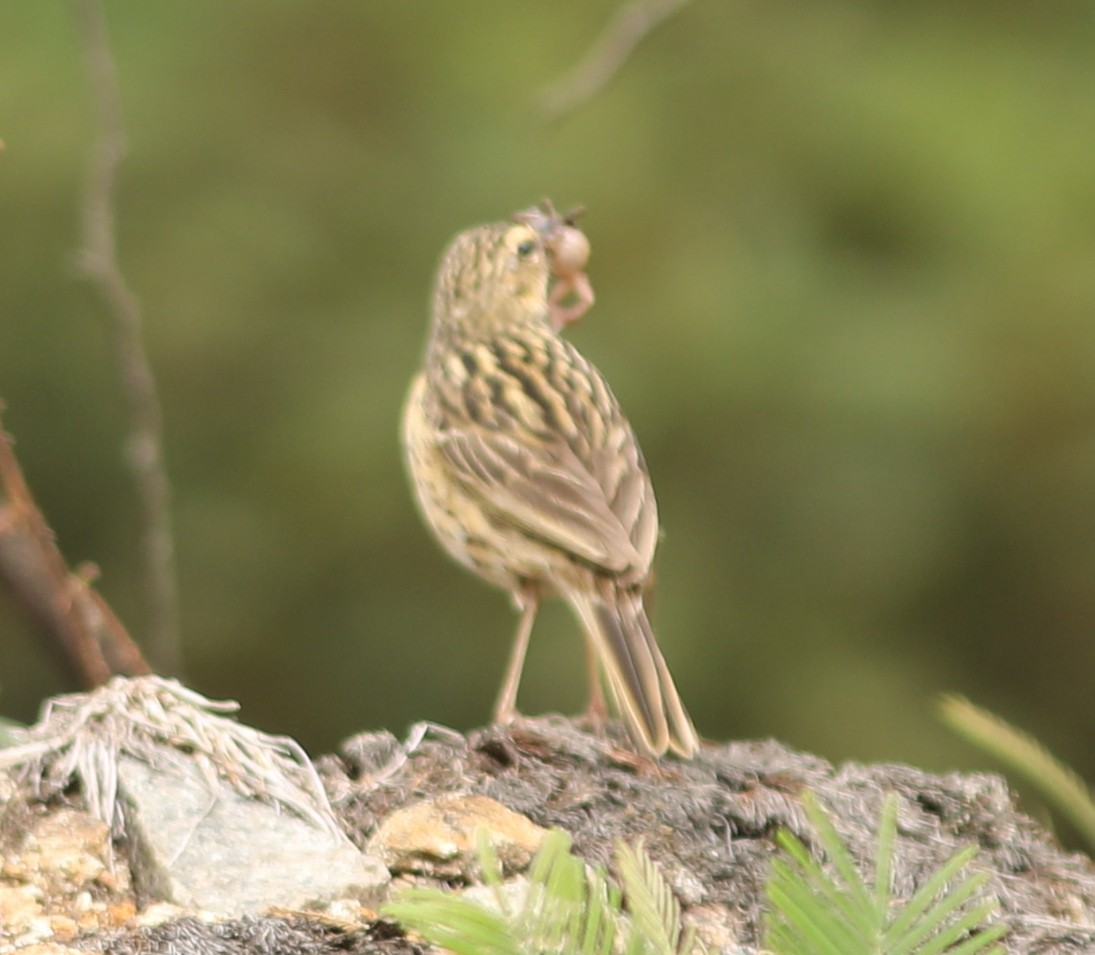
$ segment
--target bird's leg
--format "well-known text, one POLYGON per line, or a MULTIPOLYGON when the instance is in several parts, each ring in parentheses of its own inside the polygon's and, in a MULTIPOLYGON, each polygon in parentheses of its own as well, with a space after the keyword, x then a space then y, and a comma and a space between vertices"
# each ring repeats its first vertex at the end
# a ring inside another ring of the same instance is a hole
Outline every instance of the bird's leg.
POLYGON ((517 717, 516 699, 530 636, 539 605, 539 594, 532 585, 524 584, 513 596, 521 613, 503 684, 494 708, 493 720, 494 724, 503 725, 511 722, 517 717))
POLYGON ((608 713, 601 680, 600 665, 592 642, 586 640, 586 658, 590 693, 585 715, 593 732, 597 734, 603 734, 607 721, 608 713))
POLYGON ((581 317, 594 304, 595 296, 585 271, 579 271, 559 277, 554 284, 549 297, 549 312, 552 325, 557 332, 567 325, 581 317), (574 301, 569 305, 563 305, 563 300, 573 295, 574 301))

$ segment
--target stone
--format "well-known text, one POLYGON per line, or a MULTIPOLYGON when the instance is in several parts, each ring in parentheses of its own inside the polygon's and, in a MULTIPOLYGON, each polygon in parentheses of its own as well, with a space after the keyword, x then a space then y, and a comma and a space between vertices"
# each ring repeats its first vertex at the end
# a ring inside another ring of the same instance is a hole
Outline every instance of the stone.
POLYGON ((457 878, 472 882, 478 869, 478 831, 483 830, 505 874, 524 871, 544 839, 546 830, 491 798, 474 795, 447 795, 408 806, 394 812, 384 820, 369 842, 368 848, 382 859, 393 874, 411 873, 449 879, 457 878))
POLYGON ((126 834, 136 886, 142 895, 213 916, 234 917, 261 913, 271 908, 304 909, 338 898, 378 899, 390 878, 381 861, 358 850, 345 836, 337 835, 278 807, 240 794, 223 780, 211 778, 181 758, 157 769, 128 756, 119 760, 119 782, 123 800, 126 834))

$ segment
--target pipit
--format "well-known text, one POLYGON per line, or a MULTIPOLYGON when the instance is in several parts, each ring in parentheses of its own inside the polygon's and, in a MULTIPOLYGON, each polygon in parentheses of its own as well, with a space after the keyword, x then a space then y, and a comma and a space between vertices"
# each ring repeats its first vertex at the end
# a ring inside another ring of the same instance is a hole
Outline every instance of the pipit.
POLYGON ((511 594, 521 614, 507 671, 494 711, 495 723, 515 719, 517 691, 530 634, 541 598, 560 595, 572 606, 585 631, 591 684, 590 714, 603 720, 605 709, 598 672, 603 671, 612 697, 638 749, 655 757, 669 750, 689 758, 699 742, 657 643, 643 605, 658 536, 658 521, 652 485, 634 433, 601 373, 557 332, 593 301, 584 270, 589 245, 573 224, 546 206, 458 234, 443 254, 435 280, 432 321, 423 366, 413 382, 404 408, 402 436, 411 483, 424 518, 446 551, 460 563, 511 594), (566 307, 562 300, 577 295, 579 302, 566 307))

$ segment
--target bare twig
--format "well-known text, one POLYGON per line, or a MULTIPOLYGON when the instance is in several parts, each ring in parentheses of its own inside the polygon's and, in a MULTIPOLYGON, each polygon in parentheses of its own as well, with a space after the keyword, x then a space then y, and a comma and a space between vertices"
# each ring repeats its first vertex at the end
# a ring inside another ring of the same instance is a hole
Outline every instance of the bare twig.
POLYGON ((54 540, 54 536, 40 510, 36 506, 14 454, 9 437, 0 428, 0 575, 29 614, 40 626, 60 660, 83 686, 92 687, 105 683, 113 674, 138 675, 151 671, 125 629, 85 577, 70 572, 54 540))
POLYGON ((127 285, 117 260, 114 200, 118 168, 127 150, 117 78, 110 50, 106 24, 100 0, 78 0, 76 4, 88 66, 98 128, 83 204, 83 238, 77 261, 83 272, 98 286, 108 308, 112 332, 130 418, 127 458, 138 492, 142 521, 142 546, 147 614, 147 644, 151 656, 163 672, 179 672, 181 661, 177 631, 177 597, 170 512, 170 490, 163 461, 161 409, 155 383, 142 341, 142 313, 139 301, 127 285))
POLYGON ((590 99, 605 86, 618 71, 640 41, 649 33, 685 5, 690 0, 634 0, 620 8, 581 61, 548 89, 541 97, 539 108, 546 121, 553 121, 590 99))

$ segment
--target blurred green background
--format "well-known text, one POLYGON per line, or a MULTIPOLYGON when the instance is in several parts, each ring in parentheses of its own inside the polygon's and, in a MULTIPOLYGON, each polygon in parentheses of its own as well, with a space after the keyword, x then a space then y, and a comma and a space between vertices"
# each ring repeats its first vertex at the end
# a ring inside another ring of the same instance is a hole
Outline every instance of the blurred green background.
MULTIPOLYGON (((504 597, 447 562, 418 521, 402 473, 396 430, 403 394, 421 353, 434 262, 451 234, 548 196, 586 205, 597 306, 570 334, 611 380, 640 437, 654 477, 665 534, 658 562, 657 630, 700 730, 714 739, 774 736, 834 759, 899 759, 937 769, 986 763, 933 720, 932 694, 959 690, 1027 728, 1095 780, 1095 541, 1095 22, 1089 2, 693 2, 645 39, 605 90, 552 125, 539 120, 537 98, 581 57, 619 5, 581 0, 542 3, 167 1, 106 4, 131 146, 119 193, 121 264, 145 308, 147 344, 162 393, 174 505, 188 681, 205 694, 240 699, 246 720, 326 751, 349 732, 427 719, 469 729, 488 718, 516 621, 504 597)), ((139 638, 142 630, 135 499, 122 459, 127 423, 99 296, 77 275, 78 205, 94 133, 83 53, 70 4, 6 0, 0 17, 0 396, 25 469, 70 561, 98 562, 102 590, 139 638)), ((579 635, 565 608, 554 605, 539 620, 521 700, 527 712, 580 710, 586 696, 579 635)), ((5 594, 0 599, 0 712, 30 720, 42 696, 69 688, 5 594)))

